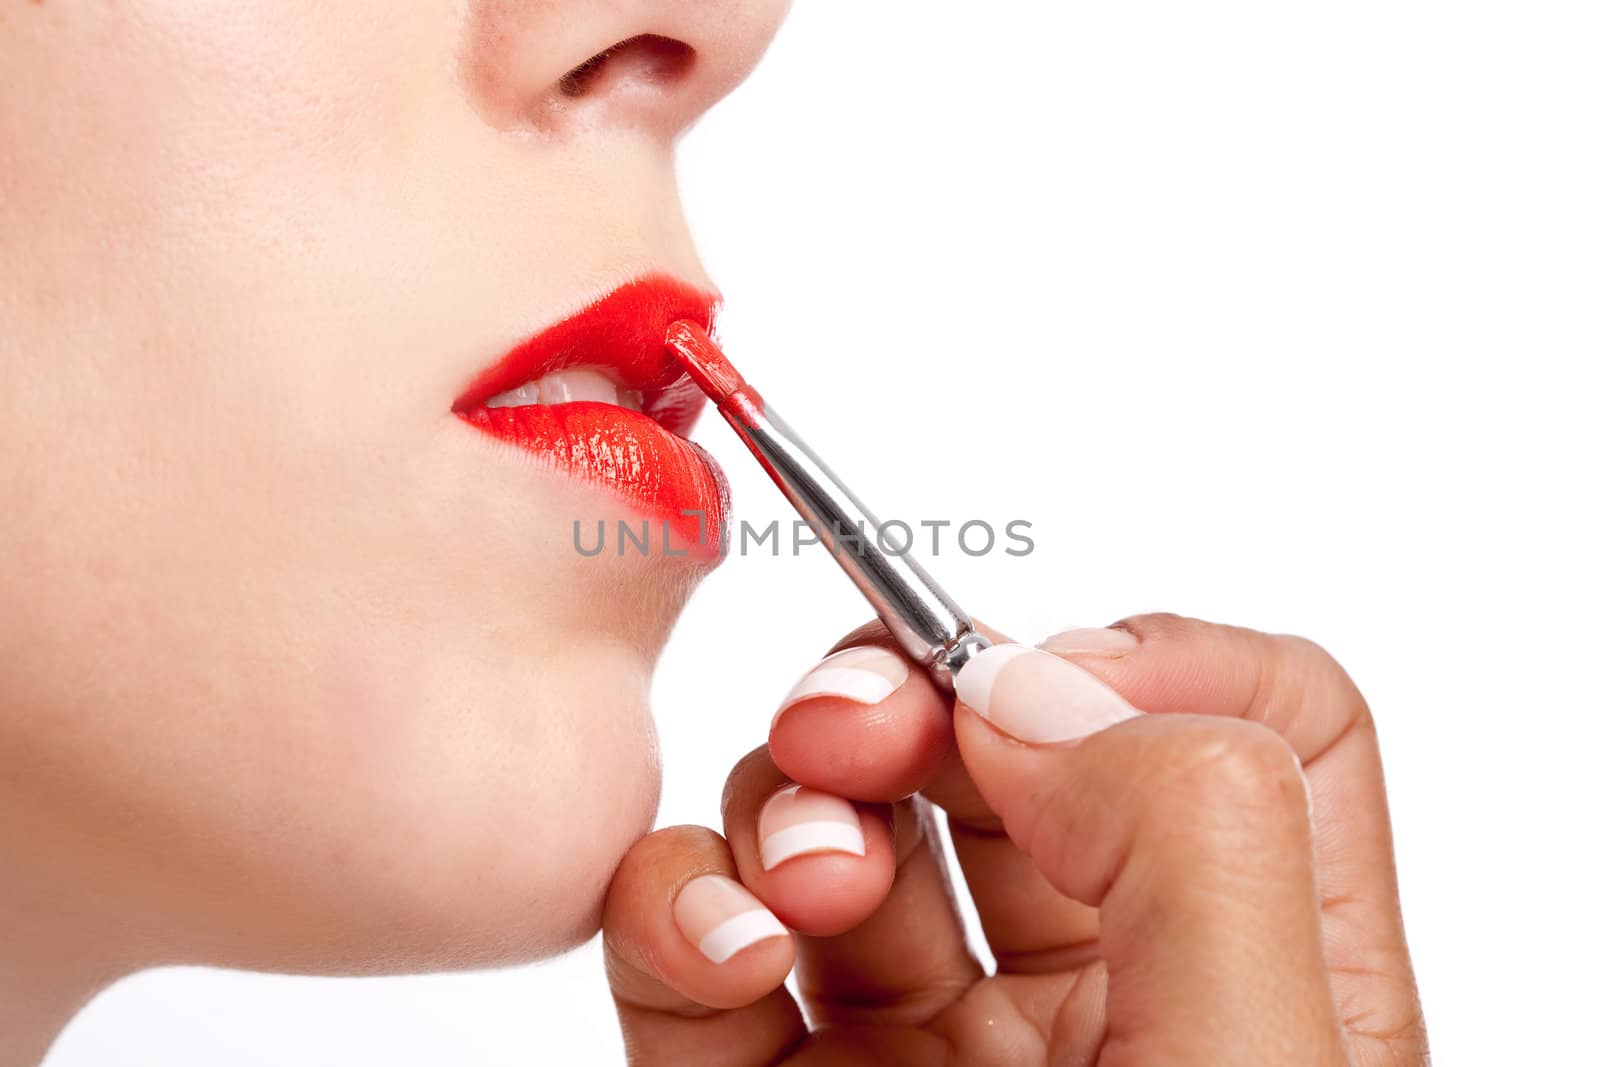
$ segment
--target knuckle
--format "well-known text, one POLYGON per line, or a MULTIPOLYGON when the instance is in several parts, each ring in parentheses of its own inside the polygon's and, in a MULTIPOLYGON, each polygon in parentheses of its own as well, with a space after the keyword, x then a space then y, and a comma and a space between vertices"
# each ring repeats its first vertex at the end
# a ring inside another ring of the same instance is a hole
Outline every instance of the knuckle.
POLYGON ((1116 624, 1125 627, 1138 635, 1142 643, 1148 644, 1159 641, 1178 640, 1206 625, 1188 617, 1168 612, 1142 614, 1126 617, 1116 624))
POLYGON ((1188 744, 1174 771, 1179 780, 1170 795, 1200 816, 1213 813, 1233 820, 1251 812, 1286 817, 1304 815, 1307 801, 1302 770, 1293 750, 1279 734, 1259 724, 1237 720, 1223 719, 1204 723, 1188 744))
POLYGON ((1297 668, 1296 672, 1302 679, 1319 681, 1325 684, 1332 683, 1342 696, 1358 695, 1354 683, 1337 659, 1322 645, 1310 639, 1296 635, 1284 635, 1277 638, 1284 653, 1283 658, 1297 668))
MULTIPOLYGON (((1357 685, 1334 656, 1318 643, 1298 635, 1279 635, 1270 639, 1276 644, 1274 660, 1277 664, 1270 690, 1273 702, 1314 722, 1325 724, 1318 733, 1317 753, 1325 749, 1330 740, 1325 734, 1371 729, 1371 711, 1357 685)), ((1261 709, 1264 716, 1282 714, 1277 708, 1261 709)))
POLYGON ((1294 634, 1279 635, 1278 639, 1288 649, 1307 663, 1316 663, 1323 666, 1337 666, 1337 661, 1321 644, 1309 638, 1294 634))

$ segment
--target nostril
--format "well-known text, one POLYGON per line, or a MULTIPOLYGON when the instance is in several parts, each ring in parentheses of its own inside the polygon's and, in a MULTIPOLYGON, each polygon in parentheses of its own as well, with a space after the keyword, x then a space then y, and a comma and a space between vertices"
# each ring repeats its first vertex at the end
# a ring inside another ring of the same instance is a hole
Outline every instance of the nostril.
POLYGON ((678 80, 687 72, 695 57, 694 49, 683 41, 652 34, 643 34, 620 42, 589 58, 562 76, 559 82, 560 93, 568 97, 582 97, 625 82, 660 85, 666 85, 678 80))

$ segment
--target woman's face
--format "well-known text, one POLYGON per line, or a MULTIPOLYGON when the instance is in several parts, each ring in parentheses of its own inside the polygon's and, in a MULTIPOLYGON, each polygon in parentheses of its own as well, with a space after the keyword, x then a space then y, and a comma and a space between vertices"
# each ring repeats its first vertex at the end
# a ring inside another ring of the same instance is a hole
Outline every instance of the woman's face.
MULTIPOLYGON (((0 477, 0 836, 39 890, 120 938, 143 941, 141 963, 181 960, 338 973, 472 964, 551 954, 589 935, 614 862, 653 819, 658 780, 647 698, 653 662, 685 597, 708 566, 703 555, 580 555, 572 531, 639 515, 639 498, 491 433, 456 412, 472 384, 521 344, 633 278, 665 275, 689 290, 709 288, 680 215, 671 160, 675 135, 747 73, 780 21, 785 0, 226 0, 34 1, 0 9, 0 477)), ((548 354, 555 370, 594 363, 613 382, 627 354, 588 359, 582 344, 548 354)))

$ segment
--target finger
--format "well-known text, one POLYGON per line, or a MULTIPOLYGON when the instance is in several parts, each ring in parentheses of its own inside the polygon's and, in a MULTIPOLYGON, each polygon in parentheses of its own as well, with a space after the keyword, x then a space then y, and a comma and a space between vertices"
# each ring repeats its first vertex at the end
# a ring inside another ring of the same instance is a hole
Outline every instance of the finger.
POLYGON ((1042 875, 1034 861, 1011 840, 999 818, 974 784, 958 752, 953 750, 922 790, 925 796, 945 809, 951 842, 999 974, 1054 974, 1071 970, 1097 960, 1098 917, 1095 909, 1065 896, 1042 875))
POLYGON ((1082 668, 1032 649, 1002 644, 978 654, 960 675, 955 727, 960 751, 975 782, 1014 839, 1058 890, 1100 910, 1100 947, 1108 972, 1107 1027, 1130 1062, 1152 1062, 1200 1047, 1219 1063, 1281 1063, 1290 1049, 1301 1064, 1344 1063, 1343 1038, 1324 964, 1307 792, 1295 756, 1283 739, 1259 724, 1213 717, 1142 714, 1082 668))
POLYGON ((951 842, 999 974, 1055 974, 1077 969, 1098 960, 1099 919, 1096 908, 1065 896, 1041 873, 1035 862, 1010 839, 997 816, 978 822, 959 819, 952 815, 948 822, 951 842))
POLYGON ((620 865, 605 902, 604 941, 607 972, 631 1063, 644 1065, 692 1063, 728 1067, 770 1063, 805 1037, 805 1024, 794 1001, 782 984, 794 961, 794 941, 778 920, 736 881, 736 869, 725 841, 709 829, 683 826, 656 831, 635 845, 620 865))
MULTIPOLYGON (((857 628, 791 690, 774 722, 769 745, 774 760, 789 777, 808 786, 857 799, 893 799, 917 790, 948 812, 950 837, 998 970, 1011 973, 1053 972, 1093 958, 1097 926, 1094 910, 1064 897, 1039 874, 1031 860, 1014 846, 969 778, 952 743, 950 695, 934 686, 925 673, 904 659, 879 621, 857 628)), ((1004 636, 980 626, 991 639, 1005 641, 1004 636)))
POLYGON ((914 793, 928 780, 953 747, 948 696, 936 688, 925 672, 909 663, 879 627, 862 627, 798 681, 781 703, 768 734, 774 761, 793 779, 830 793, 864 801, 891 802, 914 793))
POLYGON ((801 935, 832 936, 854 927, 875 911, 887 896, 895 874, 896 862, 891 810, 887 805, 862 804, 792 782, 774 765, 765 746, 745 756, 730 774, 723 795, 724 830, 742 882, 787 926, 801 935))
MULTIPOLYGON (((774 722, 769 748, 775 761, 794 782, 857 799, 890 799, 917 790, 947 811, 952 843, 998 970, 1004 973, 1054 972, 1094 959, 1097 924, 1094 910, 1064 897, 1039 874, 1031 860, 1014 846, 969 778, 952 744, 949 694, 933 685, 924 672, 904 659, 880 622, 857 628, 791 690, 774 722)), ((993 640, 1005 640, 1001 634, 982 628, 993 640)))
POLYGON ((1416 1059, 1424 1045, 1421 1013, 1399 908, 1392 839, 1376 732, 1368 704, 1342 667, 1320 647, 1308 641, 1167 615, 1149 615, 1126 620, 1111 631, 1071 631, 1045 641, 1041 647, 1067 656, 1149 713, 1185 712, 1258 721, 1284 737, 1300 760, 1310 783, 1325 944, 1335 995, 1360 1055, 1364 1043, 1416 1059))
POLYGON ((724 797, 725 830, 743 882, 787 924, 801 935, 798 945, 800 987, 810 1017, 817 1023, 898 1023, 915 1026, 937 1014, 983 973, 969 951, 923 804, 862 805, 791 783, 762 748, 741 761, 730 777, 724 797))

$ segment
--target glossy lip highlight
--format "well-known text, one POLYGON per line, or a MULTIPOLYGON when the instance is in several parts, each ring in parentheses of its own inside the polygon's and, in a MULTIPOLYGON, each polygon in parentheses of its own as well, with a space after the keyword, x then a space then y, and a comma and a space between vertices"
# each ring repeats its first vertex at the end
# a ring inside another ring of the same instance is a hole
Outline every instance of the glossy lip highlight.
POLYGON ((535 454, 553 469, 614 492, 647 519, 660 520, 671 533, 671 544, 653 544, 651 551, 704 558, 716 555, 728 504, 725 478, 713 460, 681 435, 690 429, 704 405, 704 398, 665 347, 668 325, 683 318, 710 326, 719 303, 716 296, 665 275, 653 274, 634 279, 520 344, 474 379, 452 406, 453 413, 484 432, 535 454), (643 412, 594 401, 489 408, 488 399, 556 371, 591 367, 613 377, 621 388, 641 391, 643 412))

